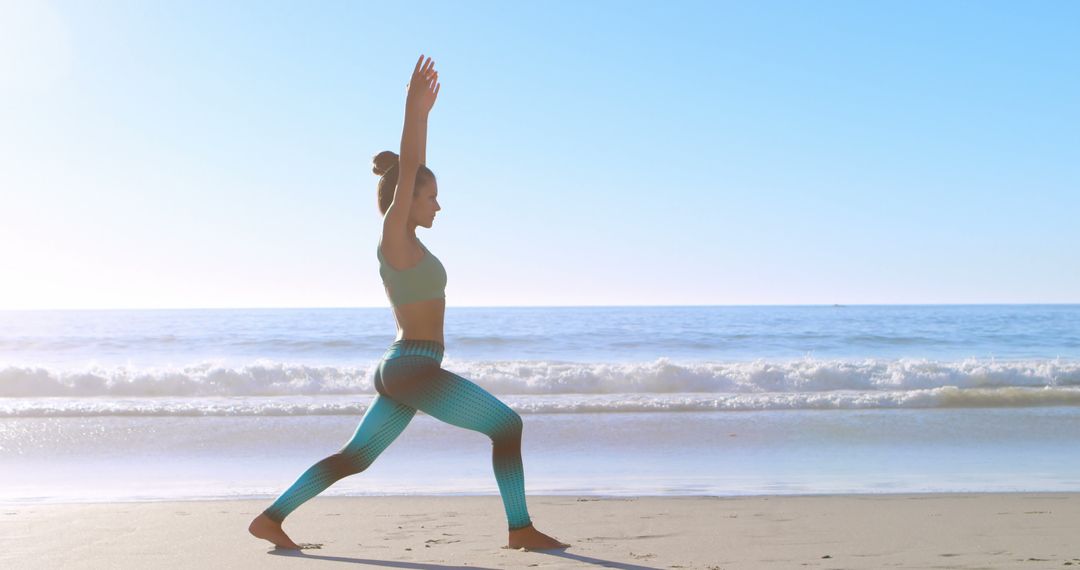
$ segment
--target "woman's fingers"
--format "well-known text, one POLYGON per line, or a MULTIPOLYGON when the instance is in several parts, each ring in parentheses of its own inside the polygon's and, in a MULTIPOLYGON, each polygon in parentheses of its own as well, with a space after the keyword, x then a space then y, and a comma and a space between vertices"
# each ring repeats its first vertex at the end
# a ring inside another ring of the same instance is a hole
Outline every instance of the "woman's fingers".
POLYGON ((428 77, 433 71, 434 62, 430 57, 425 61, 424 55, 422 53, 414 68, 413 75, 414 78, 419 77, 428 77))
POLYGON ((430 58, 425 58, 422 53, 414 68, 413 77, 413 81, 419 85, 422 79, 432 97, 433 102, 439 91, 440 85, 438 81, 438 72, 434 68, 434 60, 430 58))

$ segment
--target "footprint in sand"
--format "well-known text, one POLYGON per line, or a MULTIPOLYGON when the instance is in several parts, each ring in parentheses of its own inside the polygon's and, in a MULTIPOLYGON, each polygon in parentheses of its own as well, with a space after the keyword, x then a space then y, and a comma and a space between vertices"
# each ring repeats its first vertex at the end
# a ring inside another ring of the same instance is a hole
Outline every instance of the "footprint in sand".
POLYGON ((460 542, 460 540, 440 539, 429 539, 425 541, 425 543, 442 544, 447 544, 456 542, 460 542))

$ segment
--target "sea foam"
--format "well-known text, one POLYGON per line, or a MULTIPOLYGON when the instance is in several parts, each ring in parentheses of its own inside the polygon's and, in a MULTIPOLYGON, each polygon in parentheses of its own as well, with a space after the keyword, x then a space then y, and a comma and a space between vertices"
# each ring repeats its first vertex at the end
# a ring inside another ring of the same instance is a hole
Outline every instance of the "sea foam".
MULTIPOLYGON (((678 362, 661 357, 648 363, 574 363, 551 361, 444 361, 443 367, 485 388, 522 413, 567 413, 792 409, 850 409, 855 408, 1080 405, 1080 361, 1056 360, 995 361, 991 360, 935 361, 922 359, 802 360, 737 362, 678 362)), ((226 366, 205 361, 177 367, 86 366, 78 369, 0 365, 0 416, 161 415, 332 415, 362 413, 375 393, 372 381, 375 366, 316 366, 283 362, 259 361, 243 366, 226 366)))

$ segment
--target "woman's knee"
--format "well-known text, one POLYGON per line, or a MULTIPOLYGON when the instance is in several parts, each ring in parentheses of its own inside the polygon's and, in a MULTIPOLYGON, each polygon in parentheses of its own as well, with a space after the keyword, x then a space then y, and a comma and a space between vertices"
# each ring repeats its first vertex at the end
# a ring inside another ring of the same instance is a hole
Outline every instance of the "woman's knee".
POLYGON ((325 469, 329 472, 337 479, 362 472, 370 466, 371 462, 364 454, 345 450, 343 450, 325 458, 322 462, 325 469))
POLYGON ((491 437, 493 441, 504 440, 520 440, 523 429, 523 421, 520 415, 508 407, 504 418, 498 424, 496 430, 492 432, 491 437))
POLYGON ((510 419, 509 422, 512 430, 520 434, 523 429, 523 420, 519 413, 516 412, 511 409, 510 419))

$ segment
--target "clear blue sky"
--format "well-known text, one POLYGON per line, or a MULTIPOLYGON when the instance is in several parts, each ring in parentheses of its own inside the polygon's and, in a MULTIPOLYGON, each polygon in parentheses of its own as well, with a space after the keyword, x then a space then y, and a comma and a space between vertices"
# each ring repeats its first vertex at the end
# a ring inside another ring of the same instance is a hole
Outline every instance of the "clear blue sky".
POLYGON ((457 2, 0 2, 0 308, 279 307, 387 307, 375 252, 381 224, 369 158, 382 149, 399 150, 406 82, 420 52, 434 57, 443 84, 429 123, 428 162, 438 177, 442 209, 432 229, 417 232, 448 269, 448 306, 892 303, 1080 303, 1080 3, 1012 2, 473 3, 457 2))

